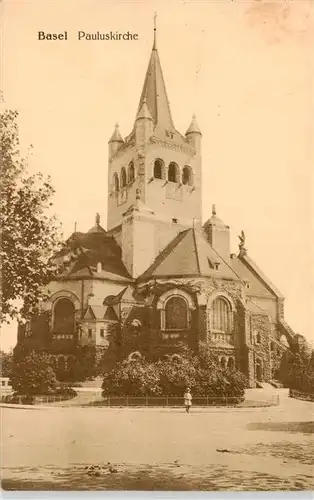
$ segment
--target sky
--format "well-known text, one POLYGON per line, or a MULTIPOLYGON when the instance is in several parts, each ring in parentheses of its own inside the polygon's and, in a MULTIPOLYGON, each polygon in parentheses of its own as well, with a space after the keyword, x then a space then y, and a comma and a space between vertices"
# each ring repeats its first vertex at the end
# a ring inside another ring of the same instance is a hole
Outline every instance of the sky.
MULTIPOLYGON (((68 237, 74 230, 86 231, 93 225, 96 211, 100 213, 102 226, 106 227, 106 209, 108 142, 117 121, 124 137, 131 131, 152 46, 153 36, 153 15, 157 11, 157 43, 175 127, 184 134, 195 112, 202 132, 203 192, 203 221, 211 215, 211 205, 215 203, 218 216, 232 229, 231 252, 237 252, 238 236, 244 229, 249 255, 284 295, 286 320, 294 330, 314 341, 313 204, 313 82, 314 70, 311 51, 314 40, 313 2, 309 0, 226 0, 196 1, 150 0, 146 1, 48 0, 2 0, 1 34, 2 46, 1 88, 5 101, 1 106, 18 110, 22 151, 33 145, 29 166, 30 172, 40 171, 51 176, 55 188, 54 209, 63 225, 64 236, 68 237), (78 30, 88 33, 126 32, 138 33, 138 40, 128 41, 77 40, 78 30), (38 31, 60 33, 67 30, 68 41, 38 40, 38 31)), ((2 328, 1 347, 6 350, 16 343, 16 325, 2 328)))

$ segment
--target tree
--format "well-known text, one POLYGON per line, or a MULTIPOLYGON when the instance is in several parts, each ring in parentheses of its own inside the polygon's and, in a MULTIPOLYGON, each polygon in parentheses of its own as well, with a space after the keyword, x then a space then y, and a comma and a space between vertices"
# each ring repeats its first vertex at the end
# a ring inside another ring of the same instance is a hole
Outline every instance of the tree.
POLYGON ((286 351, 283 356, 280 367, 280 380, 283 382, 284 386, 301 391, 313 393, 314 391, 314 353, 308 345, 299 347, 295 352, 286 351))
POLYGON ((21 158, 19 148, 18 113, 14 111, 6 111, 0 114, 0 227, 1 241, 0 256, 2 280, 1 298, 2 307, 0 318, 0 322, 29 317, 40 299, 44 297, 43 285, 47 284, 56 272, 56 263, 51 258, 60 247, 60 228, 55 216, 48 215, 52 205, 51 200, 54 191, 49 177, 45 179, 41 172, 30 176, 27 172, 27 158, 21 158))
POLYGON ((54 393, 56 389, 56 376, 51 366, 49 356, 44 353, 32 351, 32 352, 20 361, 13 363, 11 378, 12 386, 15 391, 20 394, 32 396, 33 395, 42 395, 54 393))
POLYGON ((13 353, 11 352, 7 353, 1 350, 0 353, 0 368, 1 376, 4 377, 11 377, 12 367, 13 357, 13 353))

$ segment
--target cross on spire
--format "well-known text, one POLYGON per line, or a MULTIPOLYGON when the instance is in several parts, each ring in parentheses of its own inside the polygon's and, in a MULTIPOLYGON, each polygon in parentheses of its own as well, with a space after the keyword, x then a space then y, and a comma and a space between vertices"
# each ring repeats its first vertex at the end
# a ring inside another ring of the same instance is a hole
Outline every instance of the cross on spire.
POLYGON ((156 42, 157 26, 157 20, 156 22, 157 17, 157 13, 155 11, 154 16, 154 39, 153 50, 156 49, 156 42))

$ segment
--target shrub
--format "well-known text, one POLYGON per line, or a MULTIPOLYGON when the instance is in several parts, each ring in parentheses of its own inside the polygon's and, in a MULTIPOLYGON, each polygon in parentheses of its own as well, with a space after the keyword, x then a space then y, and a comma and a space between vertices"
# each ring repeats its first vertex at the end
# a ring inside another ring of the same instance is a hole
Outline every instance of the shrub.
POLYGON ((120 362, 109 372, 105 374, 102 386, 104 397, 108 395, 117 396, 123 395, 138 396, 154 396, 159 395, 160 391, 159 384, 159 375, 154 364, 149 364, 143 359, 137 359, 135 360, 127 360, 120 362))
POLYGON ((54 393, 56 388, 56 377, 54 372, 50 365, 50 357, 43 353, 33 351, 22 360, 13 362, 11 379, 12 383, 12 387, 17 393, 29 396, 33 395, 48 394, 54 393))
POLYGON ((104 375, 103 386, 103 396, 182 396, 186 388, 190 387, 194 396, 209 396, 242 398, 248 383, 246 377, 236 369, 222 369, 206 344, 200 348, 199 355, 195 355, 187 348, 180 348, 178 354, 166 355, 164 359, 149 363, 144 359, 127 360, 117 363, 109 372, 104 375))

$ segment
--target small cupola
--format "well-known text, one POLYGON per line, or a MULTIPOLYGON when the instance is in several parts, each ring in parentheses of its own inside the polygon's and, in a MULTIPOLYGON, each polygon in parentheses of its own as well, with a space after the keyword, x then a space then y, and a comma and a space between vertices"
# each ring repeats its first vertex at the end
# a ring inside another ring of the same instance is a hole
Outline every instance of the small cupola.
POLYGON ((154 126, 152 117, 148 107, 146 99, 144 99, 142 104, 138 111, 135 122, 135 126, 136 142, 139 148, 143 147, 149 140, 153 132, 153 128, 154 126))
POLYGON ((198 134, 202 135, 199 127, 196 120, 196 116, 197 115, 193 114, 191 123, 190 124, 185 134, 187 136, 190 134, 198 134))
POLYGON ((137 116, 136 117, 136 121, 139 120, 144 120, 142 119, 153 121, 153 119, 149 110, 146 99, 144 99, 141 107, 138 112, 137 116))
POLYGON ((116 123, 114 131, 109 141, 109 155, 110 157, 114 155, 117 151, 124 143, 124 141, 122 137, 120 132, 118 123, 116 123))
POLYGON ((217 217, 216 208, 215 204, 212 207, 212 216, 207 220, 203 226, 203 229, 207 239, 210 244, 219 255, 225 259, 230 259, 230 230, 229 226, 225 225, 221 219, 217 217))
POLYGON ((196 118, 195 114, 193 114, 191 123, 190 124, 185 134, 187 142, 193 146, 196 150, 201 148, 201 141, 202 135, 200 129, 196 120, 196 118))

